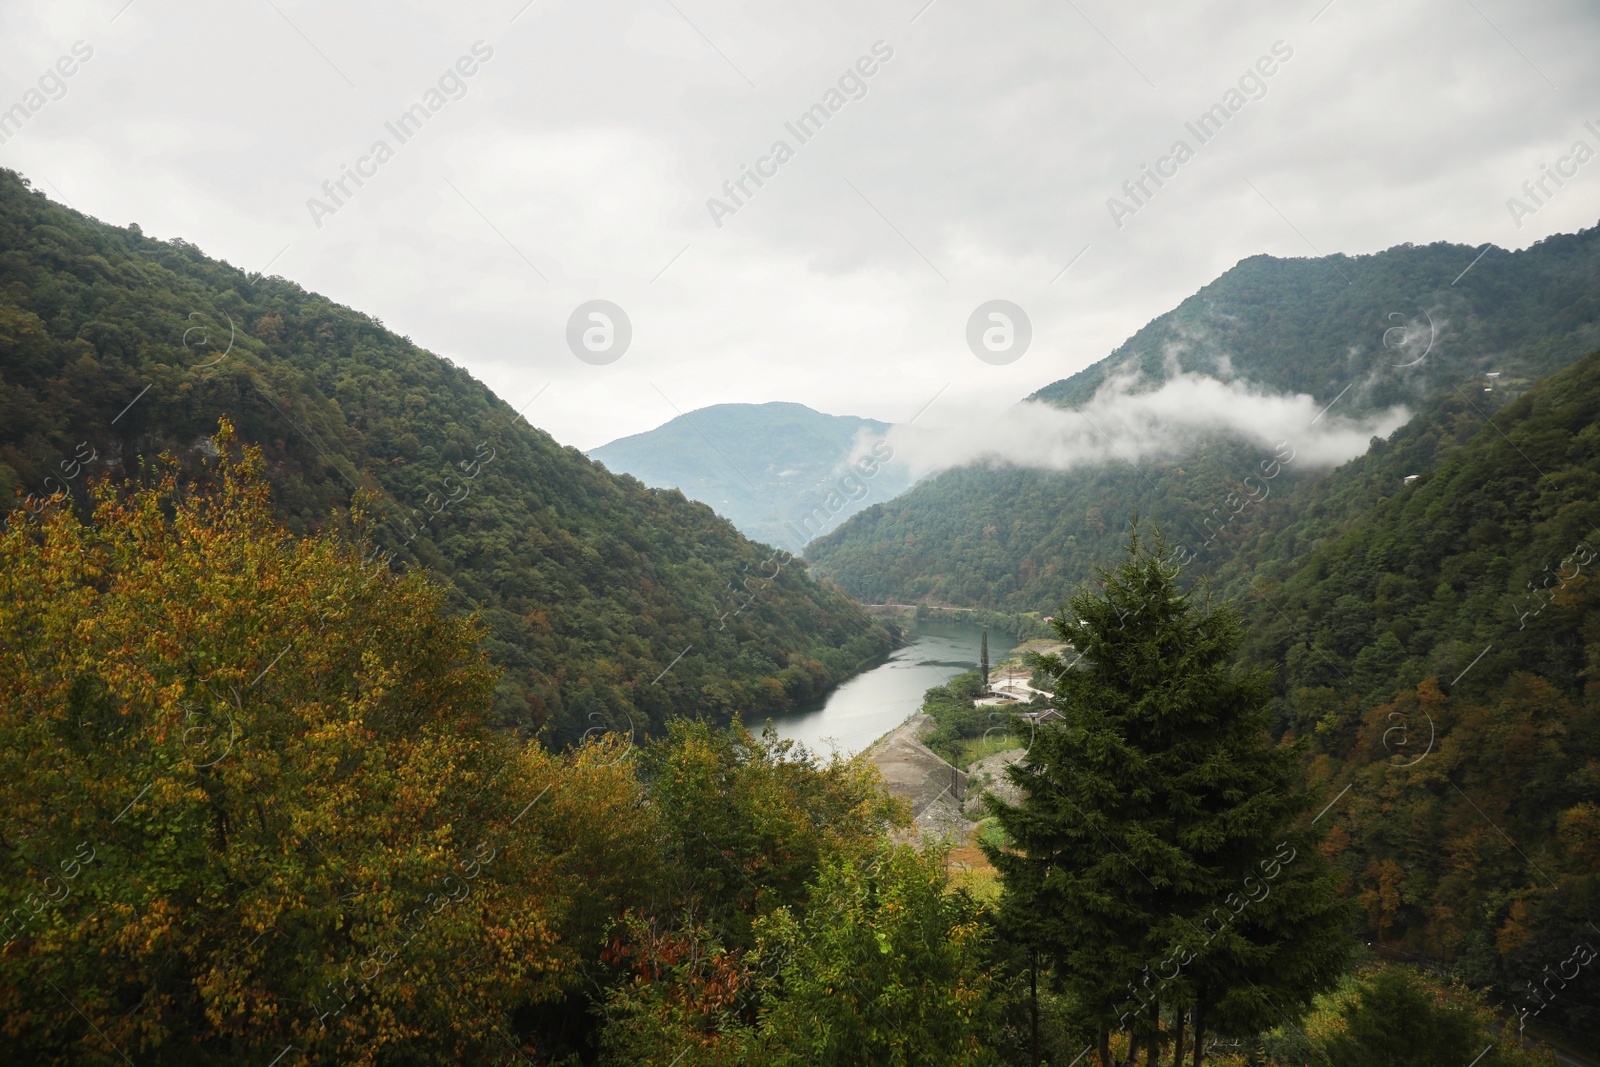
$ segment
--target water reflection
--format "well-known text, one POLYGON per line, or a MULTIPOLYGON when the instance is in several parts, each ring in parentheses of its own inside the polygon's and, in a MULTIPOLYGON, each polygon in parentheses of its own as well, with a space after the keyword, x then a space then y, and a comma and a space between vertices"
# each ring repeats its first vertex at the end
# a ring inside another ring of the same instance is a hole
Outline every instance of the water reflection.
MULTIPOLYGON (((982 628, 960 623, 925 621, 920 624, 911 644, 894 651, 883 663, 841 684, 819 700, 801 706, 773 721, 781 736, 795 739, 825 754, 834 747, 847 754, 862 750, 920 708, 924 691, 978 665, 982 628)), ((989 638, 991 665, 1005 658, 1014 646, 1010 636, 990 629, 989 638)))

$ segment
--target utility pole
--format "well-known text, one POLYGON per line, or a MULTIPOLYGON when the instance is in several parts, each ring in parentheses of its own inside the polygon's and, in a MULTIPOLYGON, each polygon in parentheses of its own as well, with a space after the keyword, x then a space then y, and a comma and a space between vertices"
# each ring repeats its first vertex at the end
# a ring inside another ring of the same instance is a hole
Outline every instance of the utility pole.
POLYGON ((980 668, 981 674, 981 696, 989 696, 989 664, 987 634, 986 629, 982 635, 980 668))

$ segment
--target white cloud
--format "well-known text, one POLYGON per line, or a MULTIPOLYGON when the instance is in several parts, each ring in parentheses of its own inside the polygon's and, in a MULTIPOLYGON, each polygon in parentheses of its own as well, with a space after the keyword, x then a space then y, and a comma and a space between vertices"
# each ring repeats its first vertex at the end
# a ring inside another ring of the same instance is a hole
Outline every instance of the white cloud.
MULTIPOLYGON (((915 477, 966 464, 1033 467, 1062 471, 1085 465, 1136 463, 1185 454, 1219 436, 1239 437, 1270 450, 1285 442, 1295 451, 1297 465, 1329 468, 1366 452, 1372 436, 1386 437, 1410 418, 1411 412, 1400 405, 1358 420, 1325 413, 1311 396, 1268 393, 1240 380, 1225 381, 1208 376, 1180 372, 1153 389, 1134 376, 1113 376, 1082 408, 1071 411, 1036 401, 1007 406, 969 406, 931 424, 896 425, 884 434, 898 463, 904 463, 915 477)), ((856 451, 864 451, 871 443, 863 441, 856 451)))

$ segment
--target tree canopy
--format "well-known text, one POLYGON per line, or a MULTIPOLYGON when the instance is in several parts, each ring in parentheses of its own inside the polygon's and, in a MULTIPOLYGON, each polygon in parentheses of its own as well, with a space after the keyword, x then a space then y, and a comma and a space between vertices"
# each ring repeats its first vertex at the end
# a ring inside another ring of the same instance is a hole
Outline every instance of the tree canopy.
POLYGON ((364 552, 370 520, 358 505, 347 529, 298 538, 274 520, 260 452, 239 446, 225 423, 199 479, 180 481, 176 463, 161 463, 145 486, 96 482, 87 517, 60 498, 29 503, 0 534, 0 907, 0 1043, 27 1063, 348 1063, 647 1062, 661 1040, 684 1065, 715 1062, 720 1048, 745 1049, 765 1063, 814 1062, 817 1011, 827 1008, 834 1060, 849 1063, 864 1041, 893 1063, 985 1063, 977 905, 948 891, 938 854, 889 844, 885 832, 906 818, 864 759, 819 758, 773 734, 676 719, 653 741, 613 730, 560 753, 506 738, 490 717, 496 675, 478 619, 449 610, 447 592, 420 570, 397 574, 364 552), (831 995, 841 973, 861 986, 853 1005, 831 995))

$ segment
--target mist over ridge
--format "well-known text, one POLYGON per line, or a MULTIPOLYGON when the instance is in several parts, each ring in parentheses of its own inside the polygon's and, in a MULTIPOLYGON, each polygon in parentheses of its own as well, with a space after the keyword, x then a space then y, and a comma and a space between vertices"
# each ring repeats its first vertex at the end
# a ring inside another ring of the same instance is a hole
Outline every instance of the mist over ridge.
POLYGON ((1269 450, 1280 442, 1292 441, 1308 466, 1330 468, 1364 453, 1373 437, 1386 437, 1412 417, 1412 409, 1400 404, 1354 418, 1325 412, 1325 406, 1308 394, 1274 393, 1241 380, 1226 381, 1202 374, 1179 372, 1152 387, 1135 371, 1110 377, 1084 406, 1068 409, 1032 398, 1003 408, 961 408, 933 424, 898 424, 856 447, 859 452, 882 440, 915 478, 969 464, 1069 471, 1083 466, 1178 458, 1220 436, 1247 441, 1269 450))

